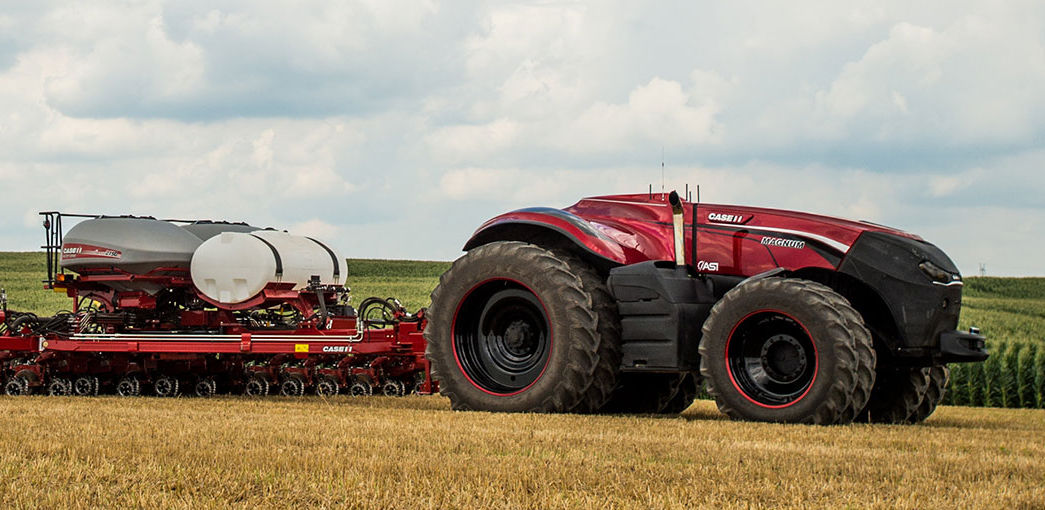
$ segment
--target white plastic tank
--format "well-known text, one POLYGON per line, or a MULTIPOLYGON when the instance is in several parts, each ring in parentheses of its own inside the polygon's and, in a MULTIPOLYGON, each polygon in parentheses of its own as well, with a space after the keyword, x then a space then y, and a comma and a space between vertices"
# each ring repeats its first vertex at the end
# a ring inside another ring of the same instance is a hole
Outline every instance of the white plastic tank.
POLYGON ((206 297, 223 304, 238 304, 257 296, 269 283, 292 282, 296 290, 306 287, 313 276, 318 276, 322 284, 340 284, 345 275, 345 259, 326 244, 307 237, 297 236, 274 230, 259 230, 249 233, 225 232, 210 238, 201 244, 192 257, 190 272, 194 284, 206 297))

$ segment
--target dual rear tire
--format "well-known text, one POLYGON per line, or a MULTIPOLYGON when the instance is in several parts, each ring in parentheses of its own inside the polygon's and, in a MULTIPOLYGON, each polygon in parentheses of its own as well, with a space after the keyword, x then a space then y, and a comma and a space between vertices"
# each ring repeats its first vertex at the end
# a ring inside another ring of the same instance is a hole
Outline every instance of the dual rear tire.
POLYGON ((433 292, 426 335, 428 359, 432 362, 433 377, 440 381, 440 392, 449 398, 454 409, 518 412, 582 412, 596 410, 606 402, 616 385, 616 376, 619 369, 619 340, 603 339, 599 332, 609 332, 615 326, 599 322, 613 320, 601 307, 609 294, 587 266, 579 265, 572 257, 522 242, 497 242, 475 248, 453 263, 433 292))

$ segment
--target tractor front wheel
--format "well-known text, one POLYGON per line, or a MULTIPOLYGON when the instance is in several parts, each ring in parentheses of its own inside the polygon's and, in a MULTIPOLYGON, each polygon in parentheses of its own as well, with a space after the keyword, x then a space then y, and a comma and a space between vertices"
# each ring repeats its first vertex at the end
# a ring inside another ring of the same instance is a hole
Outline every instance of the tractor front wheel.
POLYGON ((742 284, 728 292, 713 308, 703 327, 703 335, 700 345, 701 373, 720 410, 732 418, 759 421, 823 424, 847 423, 856 399, 866 398, 874 381, 875 358, 870 334, 857 313, 845 298, 823 284, 799 279, 765 278, 742 284))
POLYGON ((920 367, 880 367, 876 377, 876 383, 866 406, 856 420, 863 422, 893 424, 907 423, 912 415, 918 410, 920 403, 924 400, 929 383, 928 371, 920 367))

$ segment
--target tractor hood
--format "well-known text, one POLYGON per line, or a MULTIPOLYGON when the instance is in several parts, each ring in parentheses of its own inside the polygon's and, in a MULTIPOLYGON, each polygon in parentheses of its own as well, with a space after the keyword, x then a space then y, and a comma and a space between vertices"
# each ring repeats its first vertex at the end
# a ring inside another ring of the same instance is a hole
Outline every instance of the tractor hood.
MULTIPOLYGON (((675 260, 672 210, 666 194, 650 194, 616 195, 586 198, 564 209, 544 208, 527 208, 499 215, 483 224, 465 246, 466 250, 494 239, 513 238, 525 241, 540 228, 553 230, 581 244, 592 254, 617 264, 629 264, 652 260, 675 260)), ((836 266, 864 231, 880 232, 920 242, 921 237, 896 229, 862 221, 855 221, 822 215, 775 209, 746 206, 683 202, 687 246, 692 247, 694 215, 701 234, 697 244, 705 244, 705 234, 753 234, 747 239, 762 242, 776 249, 787 248, 788 243, 804 243, 816 250, 827 263, 817 263, 820 267, 836 266)), ((697 264, 695 250, 687 250, 688 263, 697 264)))
MULTIPOLYGON (((869 231, 882 232, 920 241, 920 237, 897 229, 862 221, 857 221, 822 215, 777 209, 708 203, 694 204, 684 200, 686 228, 691 229, 695 211, 698 228, 720 229, 725 231, 743 229, 762 232, 777 232, 784 238, 796 237, 821 246, 840 256, 844 255, 863 232, 869 231)), ((643 253, 650 259, 672 259, 671 209, 664 194, 637 194, 586 198, 564 210, 581 217, 608 236, 643 253), (634 242, 644 238, 646 243, 634 242)))

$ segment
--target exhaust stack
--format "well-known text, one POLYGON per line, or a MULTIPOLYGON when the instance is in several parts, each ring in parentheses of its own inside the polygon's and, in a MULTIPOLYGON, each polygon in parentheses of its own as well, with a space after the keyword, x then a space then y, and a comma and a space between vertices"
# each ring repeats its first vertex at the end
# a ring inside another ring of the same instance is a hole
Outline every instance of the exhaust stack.
POLYGON ((674 238, 674 250, 675 260, 677 267, 685 267, 684 232, 684 221, 682 201, 676 191, 672 191, 669 195, 669 203, 672 209, 673 216, 674 238))

